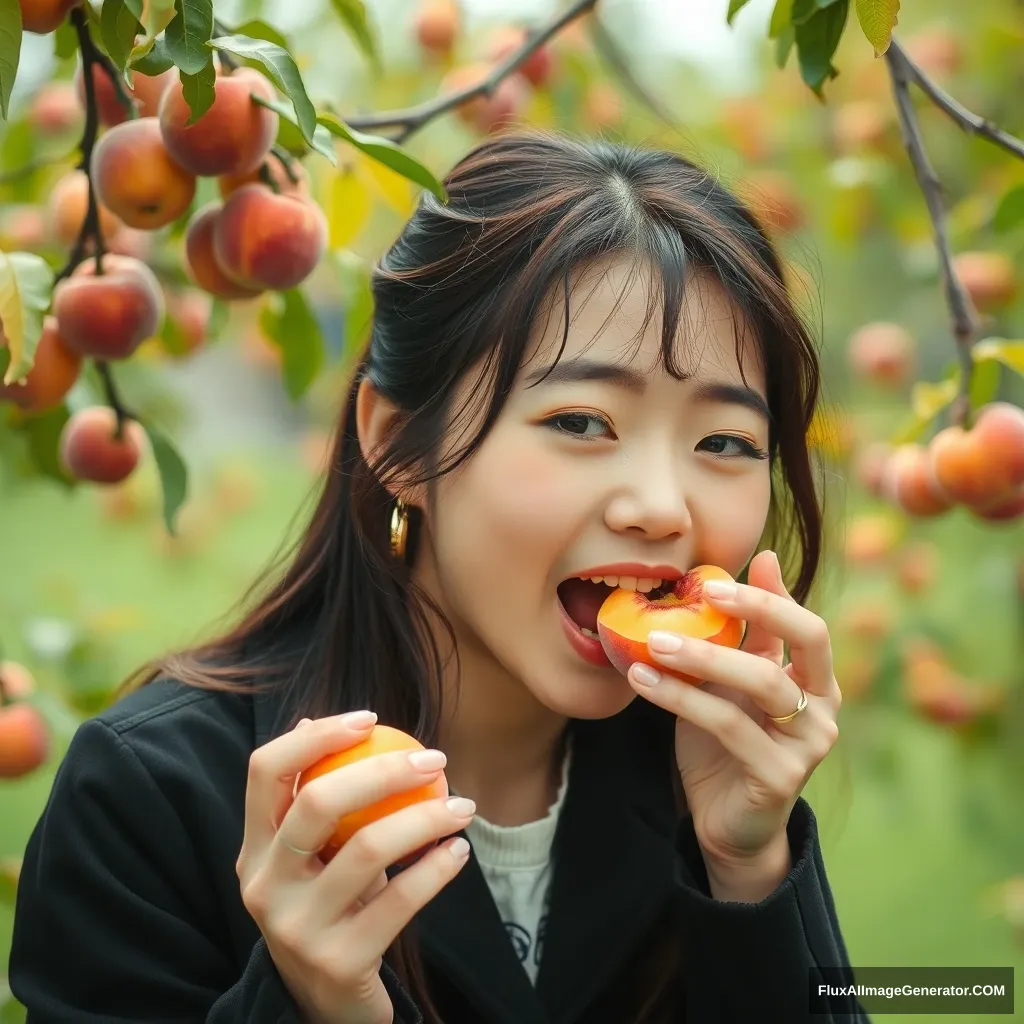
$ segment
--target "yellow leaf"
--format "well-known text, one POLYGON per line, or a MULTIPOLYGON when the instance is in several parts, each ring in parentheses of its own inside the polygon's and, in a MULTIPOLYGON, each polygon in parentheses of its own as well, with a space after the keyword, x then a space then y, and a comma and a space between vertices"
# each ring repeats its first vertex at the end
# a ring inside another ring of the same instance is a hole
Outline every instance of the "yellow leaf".
POLYGON ((415 201, 411 182, 406 178, 358 150, 357 163, 360 174, 378 196, 403 218, 410 216, 414 209, 415 201))
POLYGON ((876 56, 881 56, 888 49, 893 29, 897 25, 900 0, 856 0, 856 12, 864 35, 874 48, 876 56))
POLYGON ((959 373, 955 376, 935 383, 924 381, 917 382, 913 386, 911 394, 911 405, 914 415, 917 420, 926 422, 932 419, 955 399, 959 388, 959 373))
POLYGON ((977 343, 972 350, 972 355, 975 362, 995 360, 1023 375, 1024 373, 1024 340, 1008 340, 989 338, 977 343))
POLYGON ((23 252, 7 253, 0 252, 0 325, 4 342, 9 351, 9 362, 2 382, 7 385, 24 380, 33 365, 36 347, 42 332, 44 312, 50 306, 54 275, 47 263, 37 255, 23 252))
POLYGON ((343 169, 332 179, 328 204, 329 246, 332 250, 346 248, 356 239, 366 223, 371 209, 371 198, 364 180, 358 173, 351 169, 343 169))

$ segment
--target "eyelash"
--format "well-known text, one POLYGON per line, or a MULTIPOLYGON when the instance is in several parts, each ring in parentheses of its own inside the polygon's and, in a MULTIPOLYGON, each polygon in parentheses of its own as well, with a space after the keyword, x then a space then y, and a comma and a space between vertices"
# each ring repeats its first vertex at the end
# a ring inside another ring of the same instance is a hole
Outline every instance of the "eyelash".
MULTIPOLYGON (((724 438, 737 444, 742 450, 738 455, 727 455, 711 452, 714 457, 726 459, 746 457, 761 460, 769 458, 768 452, 745 438, 735 435, 725 433, 709 435, 704 441, 710 438, 724 438)), ((595 414, 579 412, 557 414, 547 419, 542 424, 557 432, 588 443, 599 439, 575 433, 556 425, 558 421, 573 417, 583 417, 590 420, 595 420, 602 423, 610 430, 610 424, 602 417, 595 414)))

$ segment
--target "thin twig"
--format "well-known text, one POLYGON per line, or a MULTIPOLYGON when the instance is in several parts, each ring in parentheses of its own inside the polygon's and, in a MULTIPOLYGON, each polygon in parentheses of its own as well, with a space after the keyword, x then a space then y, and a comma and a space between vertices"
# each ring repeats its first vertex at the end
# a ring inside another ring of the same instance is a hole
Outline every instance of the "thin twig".
POLYGON ((399 143, 404 142, 413 134, 435 118, 479 96, 490 96, 503 79, 515 72, 529 57, 567 25, 592 10, 599 0, 577 0, 569 8, 542 27, 531 32, 525 42, 503 60, 497 63, 485 79, 469 87, 449 93, 414 107, 365 115, 345 117, 346 124, 357 130, 388 128, 400 129, 391 139, 399 143))
MULTIPOLYGON (((217 50, 217 56, 220 62, 222 70, 227 73, 237 69, 240 65, 238 60, 231 54, 223 50, 217 50)), ((217 36, 226 36, 232 34, 228 28, 221 22, 215 20, 214 25, 214 31, 217 36)))
POLYGON ((300 180, 298 173, 294 170, 294 165, 297 159, 281 146, 276 144, 270 149, 270 154, 278 160, 282 166, 289 180, 294 184, 298 184, 300 180))
POLYGON ((965 131, 985 138, 1024 160, 1024 142, 1001 129, 991 121, 970 111, 942 89, 911 61, 894 38, 890 43, 889 52, 896 51, 893 56, 905 67, 907 75, 932 101, 941 110, 965 131))
POLYGON ((92 61, 102 67, 111 83, 113 89, 118 100, 127 112, 128 119, 136 119, 139 115, 139 110, 135 102, 128 92, 123 79, 110 57, 93 47, 94 55, 92 61))
POLYGON ((975 309, 962 283, 954 272, 941 184, 931 164, 925 149, 916 112, 911 101, 909 86, 913 76, 903 52, 898 46, 890 44, 885 55, 897 107, 903 140, 929 212, 943 280, 946 299, 953 320, 953 331, 961 368, 959 393, 952 409, 954 421, 966 427, 970 426, 970 408, 969 393, 974 366, 971 351, 979 326, 975 309))
POLYGON ((102 274, 102 259, 104 248, 99 216, 99 205, 90 171, 91 159, 99 128, 98 108, 92 70, 100 55, 89 33, 86 16, 80 6, 73 9, 70 16, 78 37, 81 54, 86 113, 86 120, 80 147, 82 156, 77 168, 85 172, 88 184, 88 209, 78 236, 73 246, 67 262, 55 277, 55 284, 70 275, 86 257, 89 240, 93 240, 97 274, 102 274))
POLYGON ((76 144, 73 149, 58 156, 43 155, 28 161, 24 164, 6 171, 0 172, 0 185, 10 184, 29 176, 46 167, 66 162, 74 157, 80 147, 76 144))
POLYGON ((118 389, 109 363, 104 360, 98 359, 94 361, 96 369, 103 383, 107 404, 116 412, 117 424, 114 436, 116 440, 121 440, 126 421, 131 420, 138 421, 139 417, 125 406, 118 389))

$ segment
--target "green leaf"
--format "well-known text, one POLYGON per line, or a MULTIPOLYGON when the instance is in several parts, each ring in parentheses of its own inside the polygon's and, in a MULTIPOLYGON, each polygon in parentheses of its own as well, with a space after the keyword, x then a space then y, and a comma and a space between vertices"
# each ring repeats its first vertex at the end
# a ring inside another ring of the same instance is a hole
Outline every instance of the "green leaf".
POLYGON ((350 128, 334 115, 327 113, 318 115, 317 121, 335 135, 347 141, 371 157, 397 173, 432 192, 443 203, 447 203, 447 194, 441 182, 422 164, 394 142, 386 138, 367 135, 350 128))
POLYGON ((180 74, 183 96, 190 109, 191 115, 187 123, 189 125, 193 124, 208 111, 214 102, 215 96, 216 69, 211 55, 208 55, 208 63, 197 74, 180 74))
POLYGON ((775 45, 775 60, 776 66, 780 69, 784 68, 788 60, 790 53, 795 42, 795 30, 792 25, 788 25, 782 32, 777 39, 775 45))
POLYGON ((863 33, 874 49, 876 57, 883 55, 889 47, 893 30, 897 23, 901 0, 855 0, 857 16, 863 33))
POLYGON ((148 53, 153 46, 156 38, 169 24, 176 14, 175 0, 125 0, 125 4, 137 18, 143 30, 143 38, 133 49, 128 63, 132 63, 148 53))
POLYGON ((997 395, 1001 379, 1001 365, 996 359, 977 361, 972 371, 969 392, 969 398, 972 408, 977 409, 992 401, 997 395))
POLYGON ((58 482, 69 489, 74 489, 76 481, 69 476, 61 463, 59 455, 59 440, 64 428, 70 417, 70 412, 66 404, 62 404, 46 412, 26 417, 18 426, 19 432, 25 437, 28 453, 32 463, 39 473, 58 482))
POLYGON ((331 0, 332 7, 349 32, 351 36, 362 51, 368 57, 375 71, 380 71, 379 47, 375 33, 370 24, 364 0, 331 0))
POLYGON ((307 143, 311 145, 317 119, 315 109, 307 94, 297 65, 287 50, 277 44, 240 35, 218 36, 207 44, 214 49, 225 50, 239 57, 256 61, 262 65, 275 85, 291 99, 296 115, 298 125, 307 143))
POLYGON ((4 385, 23 381, 33 364, 36 346, 42 333, 43 317, 51 302, 54 278, 54 274, 48 263, 38 255, 21 252, 6 254, 0 252, 0 317, 10 354, 10 362, 3 379, 4 385))
POLYGON ((823 85, 828 80, 834 79, 838 74, 831 62, 843 33, 849 9, 849 0, 841 0, 825 8, 817 10, 810 19, 796 26, 795 35, 802 79, 821 99, 823 85))
POLYGON ((816 0, 792 0, 790 17, 791 23, 795 26, 805 23, 817 13, 818 7, 816 0))
POLYGON ((13 907, 15 905, 18 881, 21 865, 20 861, 9 857, 0 858, 0 903, 13 907))
POLYGON ((104 0, 100 13, 100 27, 102 40, 107 53, 119 71, 125 71, 129 57, 134 47, 136 35, 142 31, 142 27, 134 13, 129 9, 124 0, 104 0))
POLYGON ((791 19, 793 8, 794 0, 777 0, 771 16, 769 27, 769 38, 778 39, 788 29, 792 28, 791 19))
POLYGON ((78 48, 78 38, 76 29, 69 19, 65 19, 54 33, 54 55, 61 60, 65 60, 77 54, 78 48))
POLYGON ((737 13, 750 2, 747 0, 729 0, 729 4, 727 12, 727 22, 730 26, 737 13))
POLYGON ((267 337, 275 343, 283 355, 283 372, 286 389, 293 401, 303 395, 320 371, 324 361, 324 345, 321 327, 304 294, 298 289, 291 289, 277 294, 274 304, 265 305, 260 312, 260 325, 267 337))
POLYGON ((914 384, 911 391, 911 407, 915 417, 926 422, 932 419, 955 399, 959 388, 959 371, 954 375, 938 382, 919 381, 914 384))
POLYGON ((995 231, 1002 233, 1006 232, 1014 228, 1024 220, 1024 185, 1017 185, 1004 194, 1001 198, 993 215, 992 226, 995 231))
POLYGON ((19 3, 6 0, 0 7, 0 113, 5 121, 8 116, 9 102, 19 66, 22 35, 22 25, 21 8, 19 3))
POLYGON ((212 0, 175 0, 176 17, 168 24, 165 34, 166 48, 174 63, 183 73, 194 75, 204 70, 212 58, 207 43, 214 33, 214 13, 212 0))
POLYGON ((233 35, 241 35, 264 40, 275 44, 287 50, 290 46, 287 39, 276 27, 261 19, 251 19, 231 30, 233 35))
POLYGON ((159 430, 148 423, 142 423, 144 428, 148 434, 160 477, 163 493, 163 514, 168 533, 172 536, 176 536, 175 517, 187 494, 187 468, 181 456, 173 445, 159 430))
POLYGON ((129 66, 134 70, 148 76, 156 76, 165 72, 176 65, 167 50, 167 45, 164 37, 160 37, 154 41, 152 48, 145 54, 131 62, 129 66))
POLYGON ((1019 374, 1024 375, 1024 340, 1010 340, 992 338, 979 341, 972 349, 972 356, 976 365, 991 361, 1001 363, 1019 374))
POLYGON ((293 107, 285 101, 274 100, 269 101, 256 97, 256 102, 278 112, 283 126, 287 125, 290 131, 279 129, 278 142, 291 153, 299 155, 311 148, 326 157, 333 166, 337 166, 337 156, 332 135, 324 126, 317 124, 313 134, 311 147, 307 143, 297 125, 297 119, 293 107))

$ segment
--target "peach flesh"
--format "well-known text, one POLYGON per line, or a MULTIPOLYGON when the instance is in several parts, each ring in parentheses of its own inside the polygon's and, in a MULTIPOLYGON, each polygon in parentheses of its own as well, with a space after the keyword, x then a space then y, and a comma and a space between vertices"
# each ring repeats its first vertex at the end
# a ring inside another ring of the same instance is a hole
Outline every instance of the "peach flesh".
MULTIPOLYGON (((670 592, 653 599, 646 594, 620 588, 613 591, 604 602, 598 614, 597 631, 601 644, 613 666, 624 675, 631 664, 641 662, 666 672, 665 666, 654 660, 647 648, 647 639, 651 631, 657 629, 706 640, 724 646, 738 648, 745 633, 745 623, 713 607, 705 601, 702 592, 704 583, 712 579, 732 581, 730 574, 717 566, 703 565, 692 569, 674 584, 670 592)), ((702 680, 676 671, 674 675, 686 682, 699 684, 702 680)))

